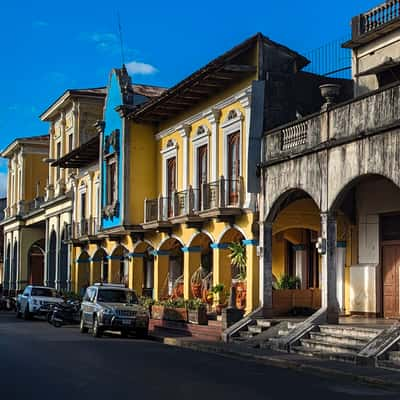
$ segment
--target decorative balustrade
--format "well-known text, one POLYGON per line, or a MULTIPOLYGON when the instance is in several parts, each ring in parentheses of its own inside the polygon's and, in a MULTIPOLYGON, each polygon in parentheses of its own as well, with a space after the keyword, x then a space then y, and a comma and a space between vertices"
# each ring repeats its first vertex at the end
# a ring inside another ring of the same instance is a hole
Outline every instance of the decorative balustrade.
POLYGON ((203 184, 201 190, 190 187, 186 190, 172 193, 171 197, 165 197, 161 196, 156 199, 145 199, 144 204, 144 223, 166 222, 174 218, 183 217, 198 216, 198 212, 230 207, 238 208, 242 207, 243 197, 242 191, 243 187, 242 178, 234 180, 222 177, 217 181, 203 184))
POLYGON ((40 207, 44 202, 44 197, 38 197, 33 200, 27 203, 25 209, 27 213, 29 213, 38 210, 40 207))
POLYGON ((225 179, 222 175, 219 180, 214 182, 204 184, 203 186, 202 193, 203 197, 202 202, 202 210, 209 210, 219 208, 232 207, 236 207, 240 208, 242 201, 242 179, 225 179))
POLYGON ((293 126, 287 128, 282 130, 281 143, 281 150, 289 150, 293 148, 298 146, 303 145, 307 142, 308 122, 306 121, 293 126))
POLYGON ((68 230, 69 230, 68 234, 70 238, 75 239, 79 239, 88 236, 95 236, 99 233, 100 229, 97 222, 97 218, 90 218, 88 219, 83 219, 78 222, 74 222, 69 226, 68 230))
POLYGON ((360 33, 364 34, 374 30, 392 21, 400 16, 400 0, 393 0, 389 1, 384 2, 386 3, 380 5, 361 15, 360 20, 360 33))
MULTIPOLYGON (((400 85, 396 83, 389 87, 382 88, 337 105, 331 106, 329 109, 274 129, 266 133, 263 141, 264 151, 264 158, 266 162, 274 162, 306 152, 318 147, 329 146, 348 141, 357 140, 361 136, 365 136, 390 129, 395 125, 400 123, 400 109, 398 105, 400 98, 400 85)), ((213 195, 218 197, 218 193, 214 188, 213 195)))

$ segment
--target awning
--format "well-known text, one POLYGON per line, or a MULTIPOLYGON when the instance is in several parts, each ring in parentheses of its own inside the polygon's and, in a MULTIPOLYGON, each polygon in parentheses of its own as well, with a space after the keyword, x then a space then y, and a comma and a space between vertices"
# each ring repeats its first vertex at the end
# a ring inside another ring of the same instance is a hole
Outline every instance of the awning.
POLYGON ((51 165, 52 167, 69 168, 79 168, 93 163, 99 159, 99 136, 96 136, 79 147, 73 150, 61 158, 55 161, 51 165))

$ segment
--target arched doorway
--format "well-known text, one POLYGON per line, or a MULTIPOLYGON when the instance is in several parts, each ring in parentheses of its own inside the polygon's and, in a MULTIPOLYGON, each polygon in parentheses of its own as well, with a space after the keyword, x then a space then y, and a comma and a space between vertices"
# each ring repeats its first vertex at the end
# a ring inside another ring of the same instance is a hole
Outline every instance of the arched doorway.
POLYGON ((343 245, 346 250, 346 260, 347 266, 346 285, 349 289, 345 297, 346 308, 349 313, 367 316, 383 316, 389 318, 398 318, 400 314, 400 273, 399 269, 400 261, 400 188, 386 177, 374 174, 369 174, 356 177, 345 185, 337 194, 330 208, 331 213, 345 216, 349 226, 343 240, 343 245))
POLYGON ((33 243, 28 252, 28 283, 32 285, 44 285, 44 262, 45 258, 44 257, 45 253, 44 248, 44 239, 43 239, 33 243))
POLYGON ((82 295, 83 295, 86 288, 90 283, 90 259, 88 253, 84 250, 79 256, 77 260, 77 266, 76 271, 77 275, 76 279, 77 291, 82 295))
POLYGON ((128 256, 129 252, 124 246, 118 245, 111 254, 109 264, 109 274, 108 278, 110 283, 122 283, 128 286, 129 278, 129 261, 128 256))
POLYGON ((139 295, 151 298, 153 297, 154 283, 154 249, 151 244, 144 241, 136 246, 134 250, 133 257, 133 287, 139 295))
POLYGON ((212 241, 210 237, 203 232, 200 232, 192 239, 188 247, 189 253, 188 255, 189 259, 189 276, 185 278, 185 298, 195 297, 196 298, 201 298, 205 303, 207 300, 207 294, 209 294, 213 285, 213 256, 211 247, 212 241))
POLYGON ((183 288, 184 284, 183 279, 183 259, 182 248, 183 246, 181 242, 175 238, 169 238, 159 247, 158 256, 160 258, 159 265, 159 274, 158 279, 160 298, 177 297, 183 297, 183 288))
POLYGON ((91 266, 90 283, 92 284, 102 282, 108 282, 108 270, 109 268, 108 263, 108 259, 106 251, 100 247, 95 252, 91 259, 91 266))
POLYGON ((322 268, 321 259, 316 247, 321 231, 321 216, 320 209, 308 193, 299 189, 292 189, 282 194, 271 209, 266 222, 272 223, 271 251, 272 287, 272 306, 274 315, 285 315, 293 313, 306 315, 320 308, 322 301, 321 295, 322 277, 322 268))
POLYGON ((51 287, 55 287, 56 273, 57 251, 57 235, 54 229, 51 233, 50 237, 48 254, 47 261, 48 259, 47 266, 47 285, 51 287))
POLYGON ((66 290, 68 286, 68 271, 69 251, 67 241, 68 237, 66 228, 64 228, 61 239, 61 243, 58 260, 58 276, 59 288, 62 290, 66 290))
MULTIPOLYGON (((218 268, 214 268, 214 286, 221 284, 224 286, 224 292, 218 295, 219 302, 227 305, 228 297, 232 287, 236 288, 236 306, 240 309, 245 309, 246 307, 247 286, 246 277, 238 266, 233 263, 231 257, 233 247, 243 252, 244 258, 246 260, 246 249, 243 243, 245 236, 236 228, 233 227, 226 230, 219 241, 218 248, 218 268)), ((247 262, 245 268, 247 270, 247 262)))

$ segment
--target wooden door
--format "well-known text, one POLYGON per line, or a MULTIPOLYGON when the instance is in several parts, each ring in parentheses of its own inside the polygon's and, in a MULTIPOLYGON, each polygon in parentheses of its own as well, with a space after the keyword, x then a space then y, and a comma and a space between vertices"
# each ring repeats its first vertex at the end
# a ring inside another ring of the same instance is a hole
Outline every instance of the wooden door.
POLYGON ((207 144, 202 146, 198 148, 197 163, 198 161, 197 169, 198 177, 197 175, 198 189, 198 200, 196 205, 197 209, 201 209, 200 205, 203 197, 203 184, 206 184, 208 180, 208 148, 207 144))
POLYGON ((236 205, 238 200, 238 195, 240 171, 240 140, 239 131, 228 136, 228 179, 229 201, 229 205, 236 205))
POLYGON ((383 311, 384 317, 394 317, 399 316, 399 278, 400 256, 400 244, 395 244, 393 245, 383 245, 382 250, 382 263, 383 285, 383 311))
POLYGON ((173 193, 175 192, 176 188, 176 158, 174 157, 167 160, 167 181, 168 213, 168 217, 171 217, 173 214, 173 193))

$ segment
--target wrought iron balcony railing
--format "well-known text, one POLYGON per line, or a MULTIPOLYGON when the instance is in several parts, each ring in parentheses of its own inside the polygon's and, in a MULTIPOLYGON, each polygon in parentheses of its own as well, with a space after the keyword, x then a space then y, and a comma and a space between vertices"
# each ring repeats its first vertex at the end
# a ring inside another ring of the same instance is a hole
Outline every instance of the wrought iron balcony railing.
POLYGON ((68 233, 69 239, 80 239, 86 237, 92 236, 96 236, 99 232, 100 228, 97 222, 97 218, 92 217, 88 219, 83 219, 77 222, 73 222, 72 224, 68 226, 68 233))
POLYGON ((203 184, 201 189, 194 189, 190 187, 186 190, 172 193, 170 197, 165 197, 161 196, 156 199, 145 199, 144 206, 144 223, 167 222, 172 219, 183 217, 193 217, 198 216, 200 212, 216 209, 229 208, 238 208, 242 207, 243 199, 242 189, 243 190, 242 178, 238 179, 226 179, 222 176, 218 181, 203 184))

